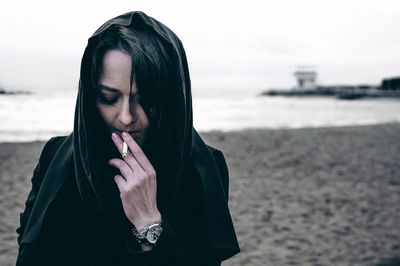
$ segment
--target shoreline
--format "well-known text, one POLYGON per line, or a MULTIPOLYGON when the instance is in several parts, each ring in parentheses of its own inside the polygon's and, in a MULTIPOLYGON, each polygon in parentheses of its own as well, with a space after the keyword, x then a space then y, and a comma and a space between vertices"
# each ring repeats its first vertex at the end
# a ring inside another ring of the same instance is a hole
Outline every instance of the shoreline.
MULTIPOLYGON (((396 125, 396 124, 400 125, 400 121, 393 121, 389 122, 381 122, 369 124, 363 124, 341 125, 331 125, 321 126, 287 127, 275 128, 253 127, 239 129, 227 130, 214 129, 205 131, 200 131, 196 129, 200 135, 217 134, 245 133, 248 132, 272 131, 301 130, 306 130, 329 129, 339 129, 343 128, 344 129, 348 128, 361 127, 370 127, 392 125, 396 125)), ((0 141, 0 145, 5 144, 38 144, 43 143, 43 146, 50 138, 58 136, 67 136, 73 132, 68 133, 62 134, 57 135, 57 134, 51 136, 46 140, 37 140, 15 141, 0 141)))
MULTIPOLYGON (((218 131, 200 132, 206 143, 223 151, 230 173, 230 198, 229 205, 241 249, 241 253, 227 261, 223 265, 373 265, 383 261, 400 255, 400 229, 398 225, 400 218, 400 209, 397 205, 400 201, 400 122, 375 125, 288 129, 253 129, 225 132, 218 131)), ((15 230, 19 224, 19 216, 30 189, 30 178, 45 141, 0 143, 0 216, 0 260, 4 266, 15 265, 17 247, 15 230)))

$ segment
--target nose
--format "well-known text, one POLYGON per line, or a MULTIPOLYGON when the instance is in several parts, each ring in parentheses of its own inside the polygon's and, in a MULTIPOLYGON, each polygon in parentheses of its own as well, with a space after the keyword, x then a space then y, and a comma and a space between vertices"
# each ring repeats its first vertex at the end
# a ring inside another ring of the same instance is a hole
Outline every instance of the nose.
POLYGON ((119 113, 119 119, 122 125, 127 126, 128 126, 136 121, 136 117, 134 114, 134 112, 131 112, 132 107, 129 101, 130 100, 126 100, 123 104, 119 113))

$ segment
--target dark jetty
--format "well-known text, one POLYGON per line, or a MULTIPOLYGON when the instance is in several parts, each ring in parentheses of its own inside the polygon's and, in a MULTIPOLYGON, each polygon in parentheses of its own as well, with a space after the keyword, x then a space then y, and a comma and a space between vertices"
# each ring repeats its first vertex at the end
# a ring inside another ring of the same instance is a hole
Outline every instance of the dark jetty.
POLYGON ((14 95, 27 94, 31 94, 31 92, 27 91, 7 91, 3 89, 0 88, 0 95, 14 95))
POLYGON ((274 96, 331 96, 339 98, 339 99, 352 100, 363 98, 376 98, 380 97, 391 98, 400 98, 400 77, 394 77, 390 78, 383 79, 380 85, 344 85, 322 86, 313 86, 313 88, 296 88, 285 90, 277 90, 273 89, 262 92, 261 95, 274 96))
POLYGON ((272 89, 261 93, 261 95, 266 96, 286 96, 290 97, 294 96, 298 96, 302 97, 307 96, 326 96, 335 97, 340 99, 351 100, 363 98, 376 98, 380 97, 393 98, 400 98, 400 90, 384 90, 379 87, 365 86, 319 86, 314 89, 298 89, 280 90, 276 90, 272 89))

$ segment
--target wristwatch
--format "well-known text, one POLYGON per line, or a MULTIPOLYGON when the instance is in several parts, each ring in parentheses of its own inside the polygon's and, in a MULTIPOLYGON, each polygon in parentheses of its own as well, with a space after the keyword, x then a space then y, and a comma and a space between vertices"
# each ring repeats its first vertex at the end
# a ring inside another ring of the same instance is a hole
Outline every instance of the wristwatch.
POLYGON ((144 227, 144 229, 140 232, 137 231, 135 227, 132 228, 132 232, 134 237, 138 243, 143 244, 151 245, 155 245, 162 231, 162 220, 161 220, 150 224, 144 227))

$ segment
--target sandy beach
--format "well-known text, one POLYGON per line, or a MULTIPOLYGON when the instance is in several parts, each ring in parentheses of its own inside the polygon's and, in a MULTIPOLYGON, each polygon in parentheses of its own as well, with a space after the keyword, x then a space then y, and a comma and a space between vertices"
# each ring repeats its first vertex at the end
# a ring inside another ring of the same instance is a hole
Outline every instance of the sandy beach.
MULTIPOLYGON (((230 208, 242 252, 222 265, 314 265, 376 265, 387 259, 400 257, 400 124, 386 124, 384 125, 306 129, 264 130, 252 130, 223 133, 219 132, 201 133, 207 143, 220 149, 224 152, 230 171, 230 208)), ((25 200, 30 190, 30 178, 43 146, 43 142, 30 143, 0 143, 0 265, 14 265, 17 252, 16 235, 15 231, 19 224, 19 214, 23 209, 25 200)))

